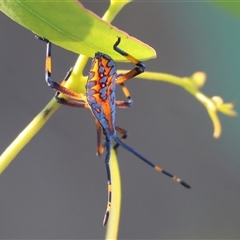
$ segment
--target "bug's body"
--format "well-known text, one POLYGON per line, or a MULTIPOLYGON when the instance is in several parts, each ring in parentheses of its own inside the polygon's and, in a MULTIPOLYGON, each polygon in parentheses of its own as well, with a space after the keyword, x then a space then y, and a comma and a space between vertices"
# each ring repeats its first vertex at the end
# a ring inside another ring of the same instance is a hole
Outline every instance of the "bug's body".
POLYGON ((93 114, 100 124, 104 130, 106 136, 110 137, 115 134, 115 115, 116 109, 115 100, 116 102, 115 96, 116 80, 117 76, 115 63, 108 55, 98 52, 93 59, 90 71, 89 70, 88 80, 86 86, 86 93, 87 101, 93 114))
POLYGON ((103 53, 97 52, 92 61, 86 86, 86 93, 85 95, 75 92, 64 87, 64 82, 71 76, 72 68, 67 74, 62 84, 58 84, 51 79, 51 43, 46 39, 39 37, 39 39, 45 41, 47 44, 46 59, 46 66, 45 79, 48 85, 57 92, 55 96, 56 100, 60 103, 69 106, 81 108, 89 108, 95 118, 95 122, 97 127, 97 155, 101 155, 106 149, 105 166, 106 166, 108 190, 108 201, 104 219, 103 221, 103 225, 107 224, 111 206, 111 173, 109 165, 112 137, 115 141, 114 149, 116 149, 119 145, 133 154, 153 168, 157 171, 162 173, 171 178, 185 187, 190 189, 190 186, 179 178, 166 171, 153 163, 122 141, 127 138, 127 131, 115 125, 115 116, 116 108, 126 108, 132 105, 132 101, 128 89, 125 87, 124 82, 135 76, 144 72, 145 68, 144 64, 118 47, 121 41, 120 37, 113 46, 114 50, 136 65, 136 67, 123 75, 118 76, 115 63, 111 57, 103 53), (116 84, 121 86, 124 94, 128 100, 126 101, 117 101, 115 98, 115 92, 116 84), (59 97, 60 92, 61 93, 68 97, 67 99, 59 97), (102 144, 102 135, 105 134, 105 143, 102 144), (122 135, 120 139, 118 138, 117 133, 122 135))

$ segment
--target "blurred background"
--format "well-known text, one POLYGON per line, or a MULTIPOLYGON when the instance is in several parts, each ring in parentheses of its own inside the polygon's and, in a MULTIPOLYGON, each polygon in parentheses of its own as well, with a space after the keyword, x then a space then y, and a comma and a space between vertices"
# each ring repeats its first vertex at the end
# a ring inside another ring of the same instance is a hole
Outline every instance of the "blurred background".
MULTIPOLYGON (((133 108, 117 111, 116 123, 130 132, 126 142, 152 161, 182 178, 192 186, 191 190, 185 189, 164 176, 155 172, 130 153, 123 149, 118 149, 122 180, 122 211, 119 235, 119 239, 240 239, 240 192, 240 153, 239 140, 240 136, 239 117, 233 118, 220 114, 223 130, 220 139, 213 139, 213 126, 204 106, 187 92, 177 86, 162 82, 134 79, 126 82, 134 101, 133 108)), ((93 118, 90 111, 65 107, 61 107, 4 172, 0 177, 0 239, 104 239, 105 231, 102 222, 107 199, 104 157, 99 158, 95 157, 96 145, 96 132, 93 118)), ((227 102, 236 101, 236 110, 240 113, 240 74, 239 70, 240 54, 240 19, 215 5, 201 2, 148 2, 136 1, 125 6, 113 22, 114 25, 154 47, 157 53, 157 59, 146 62, 148 71, 157 71, 182 76, 189 76, 198 71, 207 72, 207 82, 201 90, 208 96, 220 95, 227 102)), ((44 78, 45 44, 35 39, 32 33, 19 25, 0 12, 0 73, 1 78, 0 99, 0 147, 1 153, 53 97, 54 93, 45 83, 44 78)), ((53 46, 53 79, 60 82, 70 67, 74 65, 77 55, 55 46, 53 46)), ((87 1, 82 4, 99 15, 103 15, 108 6, 106 1, 87 1)), ((119 69, 129 69, 133 67, 130 63, 118 64, 119 69)), ((122 98, 121 90, 118 90, 118 99, 122 98)))

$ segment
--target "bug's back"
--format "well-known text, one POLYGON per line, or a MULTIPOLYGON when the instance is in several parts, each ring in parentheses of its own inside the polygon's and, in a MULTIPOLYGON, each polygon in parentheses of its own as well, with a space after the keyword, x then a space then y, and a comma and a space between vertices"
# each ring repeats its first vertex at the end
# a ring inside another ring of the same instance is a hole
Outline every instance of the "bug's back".
POLYGON ((99 122, 103 128, 106 135, 110 137, 115 134, 115 84, 117 75, 116 72, 116 65, 112 58, 105 54, 98 52, 93 59, 89 73, 87 82, 86 87, 86 94, 87 100, 93 114, 99 122))

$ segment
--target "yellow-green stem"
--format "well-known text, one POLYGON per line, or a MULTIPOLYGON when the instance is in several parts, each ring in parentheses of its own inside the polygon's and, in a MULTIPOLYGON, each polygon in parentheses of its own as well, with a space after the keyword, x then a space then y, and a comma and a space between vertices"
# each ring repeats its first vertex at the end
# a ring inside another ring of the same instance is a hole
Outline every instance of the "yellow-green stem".
POLYGON ((59 107, 60 106, 54 99, 49 102, 49 103, 32 121, 17 137, 3 153, 0 158, 0 174, 4 171, 11 162, 16 156, 27 144, 32 138, 42 127, 45 123, 50 117, 59 107))
MULTIPOLYGON (((196 73, 190 77, 183 77, 183 78, 169 74, 164 73, 152 72, 147 72, 147 71, 135 77, 145 79, 162 81, 174 84, 182 87, 190 93, 196 98, 205 106, 210 117, 212 121, 214 130, 213 133, 214 138, 216 138, 220 137, 222 129, 220 121, 217 115, 217 111, 219 111, 230 116, 235 116, 238 114, 232 109, 233 105, 234 104, 229 104, 219 103, 219 101, 216 101, 215 98, 210 98, 201 92, 200 92, 198 88, 205 82, 205 75, 202 73, 196 73), (196 79, 196 77, 199 78, 203 77, 202 81, 201 79, 196 79), (221 105, 222 107, 219 106, 221 105)), ((124 73, 128 70, 119 70, 118 73, 124 73)))
POLYGON ((105 239, 117 239, 118 235, 120 218, 121 204, 121 183, 120 174, 117 157, 115 151, 113 150, 111 151, 110 162, 110 166, 112 178, 112 201, 111 212, 109 218, 105 239))

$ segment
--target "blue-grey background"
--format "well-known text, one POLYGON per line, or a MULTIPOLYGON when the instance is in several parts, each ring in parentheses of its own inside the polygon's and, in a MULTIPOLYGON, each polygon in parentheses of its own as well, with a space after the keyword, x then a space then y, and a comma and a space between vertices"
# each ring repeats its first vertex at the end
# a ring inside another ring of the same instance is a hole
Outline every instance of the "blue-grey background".
MULTIPOLYGON (((185 189, 164 176, 158 174, 124 149, 119 149, 119 161, 121 169, 123 200, 119 239, 240 239, 240 175, 239 118, 231 118, 220 114, 223 130, 221 138, 217 140, 212 137, 213 127, 205 108, 189 94, 181 88, 167 83, 134 79, 127 83, 135 103, 132 108, 117 111, 117 124, 129 131, 130 135, 126 142, 154 162, 183 178, 193 186, 191 190, 185 189)), ((62 107, 24 149, 0 177, 0 239, 104 239, 105 229, 101 226, 106 204, 106 176, 103 156, 99 159, 95 156, 96 144, 96 131, 91 111, 62 107)), ((240 19, 211 4, 198 2, 152 2, 136 1, 126 6, 114 20, 114 25, 154 47, 158 55, 157 59, 146 62, 147 70, 170 73, 180 76, 188 76, 197 71, 205 71, 209 77, 202 91, 209 96, 220 95, 226 102, 236 100, 236 110, 240 112, 239 104, 240 76, 240 19)), ((44 81, 45 44, 35 40, 33 34, 0 13, 0 76, 1 80, 0 95, 0 151, 2 152, 48 102, 54 94, 44 81)), ((76 61, 76 55, 58 47, 53 47, 53 79, 60 82, 69 68, 76 61)), ((101 16, 107 8, 108 2, 85 1, 83 5, 101 16)), ((132 69, 132 64, 118 64, 119 68, 132 69)), ((123 97, 119 90, 119 98, 123 97)))

